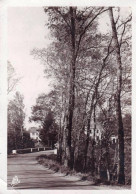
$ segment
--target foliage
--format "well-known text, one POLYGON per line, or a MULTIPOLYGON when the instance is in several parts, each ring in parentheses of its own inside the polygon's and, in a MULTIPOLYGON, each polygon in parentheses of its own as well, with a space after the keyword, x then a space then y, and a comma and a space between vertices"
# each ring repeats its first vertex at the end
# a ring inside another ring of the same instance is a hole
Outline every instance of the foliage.
POLYGON ((10 100, 8 106, 8 149, 15 148, 13 149, 17 149, 22 148, 22 135, 24 124, 25 115, 24 111, 23 96, 18 92, 16 92, 16 93, 13 100, 10 100))
POLYGON ((121 126, 121 121, 123 118, 124 127, 123 131, 132 129, 130 125, 127 127, 124 119, 127 118, 126 112, 130 112, 131 98, 130 99, 131 91, 131 14, 127 17, 122 18, 120 9, 116 8, 112 8, 114 15, 114 21, 118 43, 118 49, 115 43, 115 38, 112 34, 113 30, 109 24, 108 28, 108 33, 102 33, 100 29, 101 27, 99 20, 103 13, 108 14, 111 8, 101 7, 49 7, 44 9, 45 13, 48 17, 48 23, 47 25, 50 30, 51 35, 53 39, 48 49, 34 49, 31 53, 36 58, 41 60, 45 68, 45 75, 53 79, 52 85, 55 89, 49 94, 38 97, 36 106, 32 107, 32 119, 41 122, 43 127, 45 122, 47 129, 51 126, 50 122, 52 122, 50 113, 53 112, 53 117, 58 126, 57 134, 58 140, 58 159, 63 165, 72 169, 91 173, 95 177, 104 178, 100 175, 104 174, 106 181, 117 181, 117 166, 119 167, 120 156, 116 153, 119 153, 118 146, 125 143, 119 139, 124 139, 123 135, 118 133, 121 126), (117 137, 117 143, 113 145, 111 142, 111 136, 117 137), (119 77, 119 57, 121 59, 120 80, 119 77), (98 138, 97 131, 100 131, 100 137, 98 138), (120 110, 120 118, 118 116, 120 110))
POLYGON ((23 142, 23 148, 34 148, 34 144, 35 146, 34 142, 30 137, 30 133, 26 131, 23 131, 23 138, 22 136, 23 142))
POLYGON ((36 101, 36 106, 35 104, 32 108, 32 116, 30 117, 30 121, 32 121, 32 120, 40 123, 41 125, 40 134, 40 138, 43 144, 46 145, 50 144, 53 146, 54 142, 55 144, 57 140, 58 127, 56 118, 54 116, 54 107, 56 107, 56 99, 55 94, 52 90, 48 95, 44 94, 39 95, 36 101))
POLYGON ((16 133, 12 131, 13 132, 8 132, 8 154, 9 154, 13 151, 11 150, 22 149, 23 148, 22 137, 20 133, 16 133))
POLYGON ((54 117, 53 119, 53 114, 52 112, 48 112, 45 118, 43 125, 43 127, 40 132, 40 137, 42 141, 42 144, 43 142, 46 146, 48 143, 48 141, 51 141, 52 142, 52 146, 54 146, 53 143, 54 145, 57 141, 58 126, 55 122, 54 117))

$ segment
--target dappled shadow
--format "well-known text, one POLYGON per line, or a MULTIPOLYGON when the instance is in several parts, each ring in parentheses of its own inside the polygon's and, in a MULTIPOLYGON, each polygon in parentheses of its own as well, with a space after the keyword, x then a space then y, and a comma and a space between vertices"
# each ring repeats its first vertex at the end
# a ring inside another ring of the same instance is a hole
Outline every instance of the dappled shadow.
POLYGON ((48 170, 42 166, 37 163, 36 160, 37 155, 35 154, 19 154, 21 155, 16 155, 16 157, 10 158, 8 158, 8 189, 18 189, 16 190, 23 189, 41 189, 50 190, 54 189, 63 190, 77 190, 81 189, 88 190, 93 187, 96 189, 95 186, 88 182, 88 183, 76 179, 74 180, 70 180, 70 178, 67 179, 65 174, 56 174, 54 171, 48 170), (10 187, 12 180, 15 175, 19 177, 20 183, 14 187, 15 188, 10 187))

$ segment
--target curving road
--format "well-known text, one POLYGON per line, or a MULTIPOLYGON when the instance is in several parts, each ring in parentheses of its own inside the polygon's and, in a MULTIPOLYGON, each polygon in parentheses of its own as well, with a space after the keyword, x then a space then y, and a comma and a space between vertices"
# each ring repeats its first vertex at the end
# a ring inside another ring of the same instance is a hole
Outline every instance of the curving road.
POLYGON ((47 169, 41 165, 37 164, 36 158, 38 155, 45 154, 49 154, 53 151, 45 151, 41 152, 24 154, 20 154, 13 156, 9 156, 8 159, 8 189, 33 189, 54 190, 97 190, 118 189, 122 189, 124 188, 116 187, 118 188, 113 187, 101 186, 95 186, 91 183, 87 181, 82 181, 78 179, 80 178, 74 177, 69 177, 62 174, 56 173, 55 173, 51 170, 47 169), (12 179, 14 176, 18 176, 20 183, 13 188, 11 185, 12 179))

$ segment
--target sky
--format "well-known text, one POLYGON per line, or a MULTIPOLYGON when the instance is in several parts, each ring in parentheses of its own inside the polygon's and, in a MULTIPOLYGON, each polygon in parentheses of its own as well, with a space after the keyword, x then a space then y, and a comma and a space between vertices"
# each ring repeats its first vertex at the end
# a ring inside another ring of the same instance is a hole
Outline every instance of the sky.
MULTIPOLYGON (((25 124, 27 129, 35 123, 29 123, 28 120, 29 116, 31 116, 31 108, 35 103, 36 99, 40 93, 48 93, 51 89, 49 85, 49 80, 46 79, 43 72, 44 68, 42 64, 41 64, 39 60, 35 60, 33 56, 29 54, 33 48, 46 48, 50 42, 49 37, 49 31, 46 25, 45 25, 47 21, 47 17, 44 12, 43 7, 9 7, 8 10, 8 59, 14 68, 18 77, 22 77, 16 88, 17 91, 24 95, 24 100, 26 117, 25 124)), ((107 14, 103 14, 100 19, 100 28, 102 32, 107 32, 107 27, 109 30, 109 17, 107 17, 107 14)), ((126 15, 128 9, 122 9, 122 15, 126 15)), ((9 98, 13 97, 13 92, 9 97, 9 98)))
POLYGON ((8 10, 8 59, 11 63, 15 70, 18 77, 22 77, 16 88, 16 90, 23 94, 24 96, 25 111, 27 115, 25 123, 26 123, 26 128, 30 127, 33 123, 32 124, 28 122, 28 118, 31 112, 31 106, 35 104, 35 100, 39 94, 43 92, 47 93, 50 91, 50 87, 48 86, 49 82, 44 76, 43 70, 44 68, 42 64, 41 65, 39 60, 35 60, 33 56, 29 54, 33 48, 45 48, 49 43, 49 32, 45 24, 47 20, 42 7, 27 7, 23 8, 19 7, 10 7, 8 10))

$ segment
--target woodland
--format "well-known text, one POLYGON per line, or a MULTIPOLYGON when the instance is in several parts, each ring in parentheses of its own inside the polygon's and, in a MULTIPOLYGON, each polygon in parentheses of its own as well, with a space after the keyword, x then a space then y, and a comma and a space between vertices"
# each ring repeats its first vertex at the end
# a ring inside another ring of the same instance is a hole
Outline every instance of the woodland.
MULTIPOLYGON (((34 48, 31 53, 35 60, 39 60, 44 67, 44 75, 51 80, 51 90, 47 95, 46 91, 37 97, 36 102, 32 107, 32 113, 30 117, 30 122, 33 121, 40 123, 41 128, 40 133, 40 139, 45 146, 49 140, 54 144, 57 143, 57 159, 60 164, 76 172, 87 173, 94 177, 119 184, 131 184, 131 59, 132 55, 131 46, 131 23, 132 17, 130 8, 126 8, 126 13, 123 12, 123 8, 115 7, 89 7, 45 7, 44 12, 49 20, 46 24, 50 32, 50 37, 51 42, 47 48, 34 48)), ((10 102, 8 112, 9 117, 8 128, 15 128, 21 131, 24 118, 22 97, 17 93, 14 101, 10 102), (10 120, 14 120, 11 124, 10 120), (17 118, 11 119, 16 116, 17 118)))

